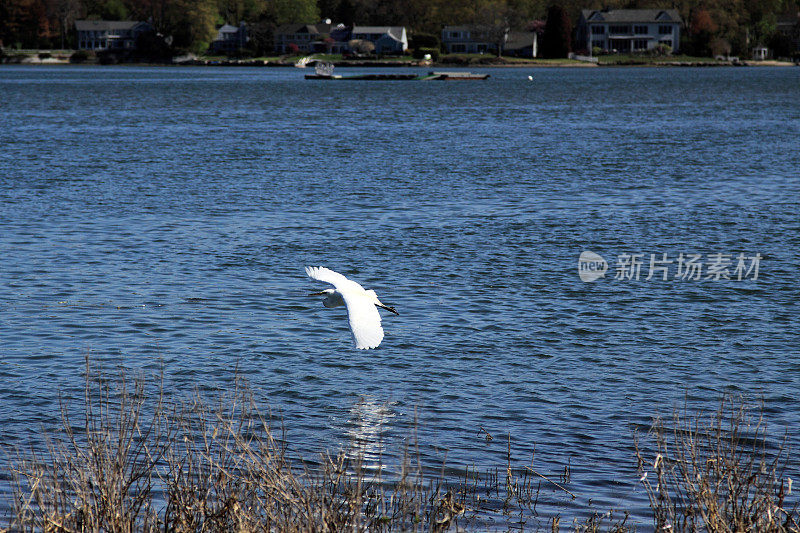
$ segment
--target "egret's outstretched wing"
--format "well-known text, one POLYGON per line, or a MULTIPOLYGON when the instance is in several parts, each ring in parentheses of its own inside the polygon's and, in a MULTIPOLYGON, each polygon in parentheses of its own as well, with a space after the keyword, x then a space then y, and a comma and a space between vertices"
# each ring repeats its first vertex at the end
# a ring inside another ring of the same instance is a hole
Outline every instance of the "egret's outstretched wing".
POLYGON ((381 323, 381 317, 378 310, 362 290, 360 291, 341 291, 347 309, 350 329, 357 349, 368 349, 378 347, 383 340, 384 332, 381 323))
POLYGON ((324 267, 306 267, 305 269, 306 273, 310 278, 332 284, 338 290, 343 290, 349 287, 355 287, 359 289, 364 290, 362 286, 356 282, 348 279, 343 275, 324 267))

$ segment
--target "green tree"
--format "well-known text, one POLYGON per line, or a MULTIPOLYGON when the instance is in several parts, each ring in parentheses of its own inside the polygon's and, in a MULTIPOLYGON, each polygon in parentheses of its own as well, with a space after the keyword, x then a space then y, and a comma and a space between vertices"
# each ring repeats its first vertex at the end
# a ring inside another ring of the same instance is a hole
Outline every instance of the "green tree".
POLYGON ((50 21, 47 15, 47 7, 43 0, 3 0, 0 5, 0 38, 5 46, 28 48, 38 48, 41 44, 50 45, 45 43, 51 35, 50 21))
POLYGON ((127 9, 132 20, 151 21, 154 26, 158 31, 163 33, 169 3, 173 0, 125 0, 127 9))
POLYGON ((284 24, 297 23, 311 23, 319 20, 319 12, 315 0, 275 0, 271 2, 266 10, 267 18, 279 26, 284 24))
POLYGON ((498 57, 502 56, 502 51, 511 29, 512 21, 516 20, 517 16, 513 8, 504 0, 491 0, 477 7, 474 17, 474 23, 472 26, 472 34, 482 41, 492 43, 495 51, 498 57))
POLYGON ((215 25, 218 14, 216 0, 173 0, 165 7, 164 34, 172 36, 172 46, 178 53, 188 51, 199 53, 206 51, 216 32, 215 25))
POLYGON ((545 19, 547 8, 546 0, 508 0, 508 6, 518 15, 517 19, 521 26, 529 21, 539 19, 545 19))
POLYGON ((267 10, 267 3, 263 0, 218 0, 218 10, 220 18, 224 21, 231 24, 237 24, 243 21, 248 22, 254 22, 260 19, 261 15, 267 10))
POLYGON ((121 0, 83 0, 84 8, 87 18, 105 20, 127 20, 129 16, 128 6, 121 0))
POLYGON ((712 54, 711 47, 711 42, 717 30, 717 26, 708 10, 702 9, 695 12, 691 18, 689 27, 690 37, 690 41, 692 48, 691 53, 700 56, 709 56, 712 54))
POLYGON ((338 23, 342 23, 348 26, 354 24, 356 18, 355 7, 350 0, 341 0, 336 3, 335 11, 336 15, 335 18, 338 23))
POLYGON ((51 15, 58 20, 61 48, 65 49, 71 39, 74 21, 81 15, 81 5, 80 0, 57 0, 50 4, 51 15))
POLYGON ((571 40, 572 26, 566 11, 559 5, 553 5, 548 8, 546 21, 542 39, 542 56, 546 58, 566 58, 571 50, 571 40))
POLYGON ((256 21, 250 23, 247 28, 249 40, 248 45, 256 55, 266 55, 274 51, 274 34, 276 27, 274 23, 268 20, 263 16, 256 21))

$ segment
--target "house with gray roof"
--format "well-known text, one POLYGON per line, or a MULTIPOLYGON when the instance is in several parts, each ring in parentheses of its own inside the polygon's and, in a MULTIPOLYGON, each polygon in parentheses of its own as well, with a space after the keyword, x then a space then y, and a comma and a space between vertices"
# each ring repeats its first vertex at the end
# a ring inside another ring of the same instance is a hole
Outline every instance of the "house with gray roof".
POLYGON ((296 46, 298 51, 304 53, 311 53, 323 51, 325 45, 324 40, 329 37, 332 30, 332 25, 327 23, 311 24, 301 24, 289 24, 278 27, 274 34, 274 46, 276 53, 283 54, 288 54, 294 52, 293 47, 296 46))
POLYGON ((75 24, 77 36, 78 49, 87 50, 135 50, 137 37, 142 34, 154 31, 152 26, 148 22, 132 21, 77 20, 75 24))
POLYGON ((659 45, 668 45, 674 53, 679 51, 682 21, 676 9, 605 9, 601 10, 583 10, 577 26, 577 43, 579 48, 586 48, 590 53, 594 46, 606 52, 628 53, 643 52, 654 49, 659 45))
POLYGON ((249 40, 245 23, 242 22, 237 26, 226 24, 218 28, 216 37, 209 47, 212 52, 217 53, 234 53, 244 48, 249 40))
POLYGON ((448 54, 465 53, 478 54, 487 52, 495 48, 495 44, 487 41, 475 27, 471 26, 451 26, 443 27, 441 41, 443 47, 448 54))
POLYGON ((408 49, 408 40, 406 28, 402 26, 362 26, 354 25, 351 34, 352 39, 362 40, 372 42, 375 46, 375 50, 376 54, 401 53, 408 49))
POLYGON ((506 37, 506 40, 503 46, 503 55, 520 57, 533 58, 538 57, 538 34, 534 31, 509 31, 506 37))
MULTIPOLYGON (((496 53, 498 44, 489 39, 490 32, 478 25, 455 26, 451 25, 443 27, 441 39, 442 45, 445 51, 450 54, 466 53, 473 54, 481 54, 489 52, 496 53)), ((502 45, 502 54, 521 57, 537 57, 538 51, 538 36, 536 32, 520 31, 508 31, 505 35, 505 39, 502 45)))

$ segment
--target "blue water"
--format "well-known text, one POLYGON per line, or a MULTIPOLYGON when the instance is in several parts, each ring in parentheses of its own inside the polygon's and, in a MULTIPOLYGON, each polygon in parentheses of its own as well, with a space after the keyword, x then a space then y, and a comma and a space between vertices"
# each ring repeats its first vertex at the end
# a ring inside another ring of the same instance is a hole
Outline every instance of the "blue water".
POLYGON ((426 467, 503 467, 509 433, 516 461, 533 459, 538 471, 557 476, 569 462, 576 509, 632 509, 640 524, 649 524, 632 454, 632 432, 679 405, 714 410, 724 392, 763 400, 769 425, 796 441, 800 434, 800 343, 797 299, 800 258, 800 68, 628 69, 492 69, 486 82, 313 82, 299 69, 26 67, 0 67, 0 440, 5 448, 31 445, 40 431, 58 425, 58 390, 68 398, 81 398, 85 355, 108 367, 163 372, 172 391, 229 389, 237 371, 248 378, 264 407, 282 415, 294 452, 305 455, 355 444, 394 460, 416 417, 422 457, 426 467), (328 310, 306 294, 326 287, 304 277, 305 265, 324 265, 353 277, 401 312, 383 317, 387 337, 378 350, 354 351, 343 309, 328 310), (680 253, 730 254, 761 255, 758 279, 674 280, 680 253), (602 255, 610 266, 605 278, 585 284, 578 276, 578 256, 586 249, 602 255), (614 279, 619 254, 644 253, 641 279, 614 279), (674 260, 669 280, 646 279, 650 253, 674 260))

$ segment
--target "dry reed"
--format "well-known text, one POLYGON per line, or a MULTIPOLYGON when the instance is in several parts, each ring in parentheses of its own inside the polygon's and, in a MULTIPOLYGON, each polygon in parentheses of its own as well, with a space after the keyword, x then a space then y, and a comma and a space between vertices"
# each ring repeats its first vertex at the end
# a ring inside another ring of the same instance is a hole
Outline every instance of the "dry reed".
MULTIPOLYGON (((44 446, 17 454, 13 469, 14 503, 7 531, 34 532, 327 532, 350 531, 366 532, 513 529, 629 532, 628 513, 597 513, 588 508, 588 518, 567 523, 552 515, 543 523, 536 509, 543 485, 566 500, 577 497, 570 489, 570 465, 560 475, 546 476, 533 469, 533 464, 515 465, 509 436, 505 467, 482 472, 467 467, 461 480, 445 479, 444 470, 437 476, 425 475, 413 434, 391 479, 383 480, 383 465, 367 469, 359 455, 348 449, 334 455, 323 454, 314 464, 288 454, 284 430, 275 433, 270 418, 259 411, 251 390, 239 379, 233 392, 220 395, 212 405, 197 391, 188 402, 166 398, 160 381, 154 386, 141 376, 131 380, 123 373, 111 382, 91 368, 87 357, 83 403, 75 416, 69 402, 61 402, 61 430, 43 434, 44 446)), ((646 441, 635 438, 636 456, 657 531, 799 531, 797 507, 786 507, 792 483, 784 474, 787 457, 783 444, 771 447, 762 418, 753 419, 745 407, 727 400, 711 420, 675 415, 671 428, 657 418, 646 441)), ((481 428, 488 442, 494 438, 481 428)))
POLYGON ((752 414, 744 400, 725 397, 714 415, 709 416, 675 413, 670 424, 659 418, 655 420, 650 432, 649 452, 640 438, 635 439, 636 451, 642 483, 648 495, 656 531, 765 532, 800 531, 797 503, 790 505, 788 499, 791 489, 791 479, 786 474, 788 456, 785 438, 777 443, 768 433, 761 408, 757 416, 752 414))
POLYGON ((221 395, 212 406, 196 392, 188 403, 166 400, 162 387, 149 395, 145 378, 129 379, 124 374, 112 384, 90 366, 87 358, 86 381, 80 421, 76 422, 67 402, 61 402, 61 429, 45 436, 46 449, 18 453, 14 468, 14 508, 7 530, 29 532, 122 532, 275 531, 287 532, 326 531, 443 531, 479 521, 488 513, 524 522, 534 515, 538 490, 527 477, 517 479, 510 461, 504 476, 469 473, 458 483, 424 475, 413 437, 405 450, 394 480, 382 480, 383 464, 372 470, 365 468, 360 457, 346 450, 336 455, 323 454, 313 465, 288 454, 283 431, 276 435, 268 417, 260 413, 250 389, 240 380, 232 393, 221 395))

